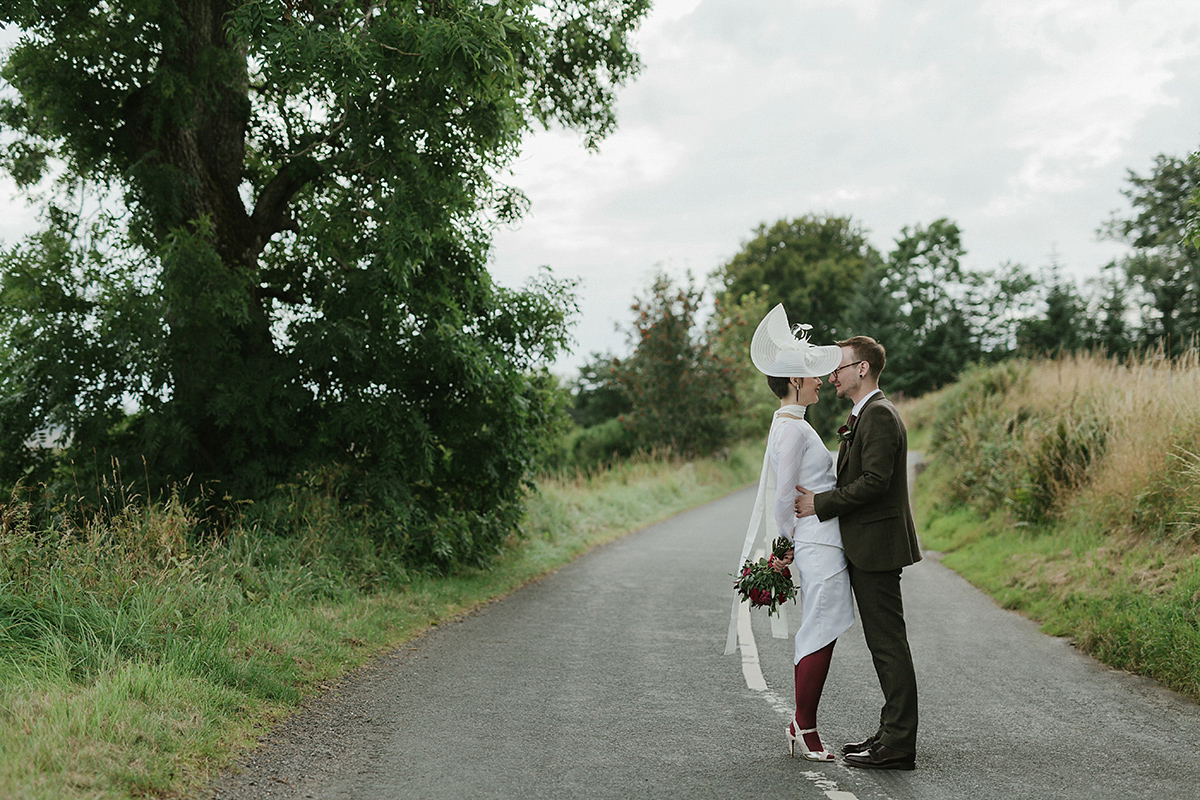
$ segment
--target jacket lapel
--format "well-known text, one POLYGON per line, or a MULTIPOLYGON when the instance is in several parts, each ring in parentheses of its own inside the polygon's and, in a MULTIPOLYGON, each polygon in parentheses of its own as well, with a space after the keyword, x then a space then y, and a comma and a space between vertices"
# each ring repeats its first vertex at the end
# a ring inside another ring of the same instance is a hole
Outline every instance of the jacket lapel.
MULTIPOLYGON (((852 443, 842 442, 839 447, 836 472, 839 479, 839 484, 846 463, 848 459, 852 443)), ((867 408, 877 401, 884 399, 883 393, 879 392, 871 397, 864 405, 857 417, 854 425, 851 431, 851 437, 859 426, 861 419, 867 408)))

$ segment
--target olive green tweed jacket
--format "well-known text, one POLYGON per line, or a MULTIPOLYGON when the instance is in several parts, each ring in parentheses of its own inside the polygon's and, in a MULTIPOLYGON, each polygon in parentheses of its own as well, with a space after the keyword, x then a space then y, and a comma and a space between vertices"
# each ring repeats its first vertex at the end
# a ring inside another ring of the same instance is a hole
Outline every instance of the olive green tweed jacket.
POLYGON ((838 517, 846 559, 855 567, 867 571, 882 571, 902 568, 921 560, 920 548, 910 506, 907 463, 907 432, 897 410, 882 394, 876 394, 865 404, 856 420, 848 441, 843 441, 838 452, 836 489, 814 495, 815 509, 820 520, 838 517))

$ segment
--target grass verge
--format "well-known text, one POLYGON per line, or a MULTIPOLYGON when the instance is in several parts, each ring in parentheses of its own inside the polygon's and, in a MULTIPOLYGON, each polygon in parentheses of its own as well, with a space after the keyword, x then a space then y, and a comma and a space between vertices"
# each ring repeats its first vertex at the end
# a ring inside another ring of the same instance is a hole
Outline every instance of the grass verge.
MULTIPOLYGON (((442 577, 406 573, 392 580, 373 579, 370 592, 348 577, 344 566, 295 557, 322 548, 309 542, 258 530, 238 531, 219 546, 187 548, 181 534, 189 525, 188 510, 169 501, 88 530, 33 531, 22 525, 20 504, 5 505, 0 545, 0 749, 0 797, 24 800, 185 795, 255 742, 266 729, 328 683, 384 651, 539 578, 597 545, 721 496, 757 477, 762 446, 742 445, 723 459, 682 463, 660 459, 636 459, 599 472, 545 479, 530 502, 522 537, 515 537, 492 568, 442 577)), ((363 543, 343 550, 362 553, 363 543)))
MULTIPOLYGON (((1000 516, 984 517, 969 509, 937 511, 928 500, 918 500, 917 517, 924 547, 941 552, 943 563, 992 596, 1003 607, 1031 617, 1047 634, 1070 637, 1080 649, 1113 668, 1147 676, 1200 702, 1200 557, 1193 551, 1136 541, 1116 541, 1093 528, 1065 527, 1040 528, 1016 527, 1000 516)), ((928 497, 928 487, 918 488, 918 497, 928 497)))
POLYGON ((1200 455, 1200 407, 1193 401, 1200 391, 1200 360, 1191 352, 1181 359, 1120 363, 1095 356, 1003 364, 966 375, 961 383, 905 407, 909 429, 922 430, 929 444, 929 467, 918 477, 916 513, 924 547, 943 552, 943 562, 1006 607, 1031 617, 1049 634, 1071 637, 1079 648, 1111 667, 1143 675, 1200 701, 1200 455))

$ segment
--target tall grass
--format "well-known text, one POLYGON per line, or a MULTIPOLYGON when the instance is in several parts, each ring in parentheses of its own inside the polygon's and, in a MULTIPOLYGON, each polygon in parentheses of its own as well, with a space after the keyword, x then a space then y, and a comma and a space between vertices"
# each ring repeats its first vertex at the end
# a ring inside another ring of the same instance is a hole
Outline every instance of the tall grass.
POLYGON ((33 525, 29 501, 18 494, 0 507, 0 798, 119 798, 187 792, 253 742, 273 722, 321 687, 382 651, 539 577, 602 542, 743 486, 756 476, 762 450, 742 445, 723 458, 684 463, 662 456, 642 456, 606 469, 545 478, 528 503, 527 520, 490 569, 463 568, 448 577, 415 572, 401 564, 378 541, 369 516, 302 486, 284 488, 274 506, 252 510, 219 537, 199 538, 200 509, 173 496, 154 503, 127 497, 96 514, 50 514, 51 524, 33 525))
POLYGON ((1017 361, 971 372, 955 385, 906 407, 910 425, 928 432, 932 462, 917 484, 924 545, 946 552, 945 561, 1007 606, 1028 613, 1055 633, 1073 636, 1080 646, 1112 666, 1142 673, 1200 699, 1200 446, 1200 361, 1195 351, 1173 360, 1152 356, 1127 364, 1095 355, 1065 357, 1050 361, 1017 361))

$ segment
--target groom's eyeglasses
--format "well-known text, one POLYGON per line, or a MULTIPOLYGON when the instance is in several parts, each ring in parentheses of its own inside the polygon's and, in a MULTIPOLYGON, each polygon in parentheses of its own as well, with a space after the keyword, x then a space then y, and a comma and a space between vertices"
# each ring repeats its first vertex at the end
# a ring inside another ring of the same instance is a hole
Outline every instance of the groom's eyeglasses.
POLYGON ((839 374, 841 370, 850 367, 855 366, 861 363, 865 363, 863 359, 858 361, 852 362, 838 367, 829 374, 831 378, 839 374))

